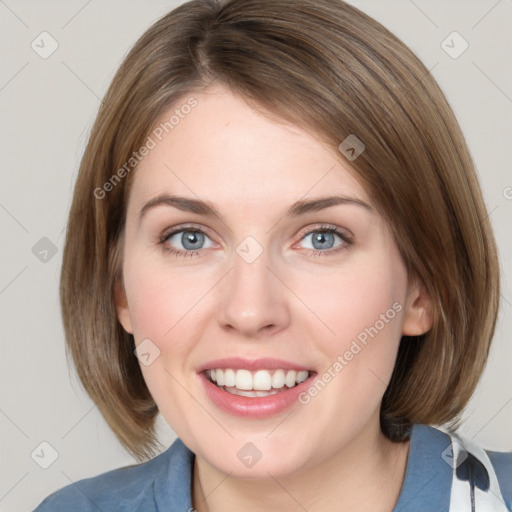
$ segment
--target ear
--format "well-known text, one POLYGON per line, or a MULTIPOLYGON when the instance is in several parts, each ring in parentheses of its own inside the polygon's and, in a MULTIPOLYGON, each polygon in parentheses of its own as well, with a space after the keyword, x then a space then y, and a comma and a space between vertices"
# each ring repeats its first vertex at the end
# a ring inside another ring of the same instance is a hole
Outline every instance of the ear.
POLYGON ((406 299, 405 310, 402 327, 402 334, 408 336, 418 336, 424 334, 430 330, 433 324, 433 303, 431 297, 427 292, 424 285, 418 280, 412 280, 409 285, 408 294, 406 299))
POLYGON ((123 282, 121 277, 118 277, 115 282, 114 287, 114 297, 117 316, 118 319, 121 324, 126 332, 133 335, 133 327, 123 282))

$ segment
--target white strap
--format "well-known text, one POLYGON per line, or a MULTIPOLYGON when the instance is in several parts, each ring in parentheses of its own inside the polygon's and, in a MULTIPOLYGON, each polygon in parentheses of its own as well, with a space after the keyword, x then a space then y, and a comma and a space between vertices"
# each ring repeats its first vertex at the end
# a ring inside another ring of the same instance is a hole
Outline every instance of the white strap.
POLYGON ((472 441, 461 437, 456 434, 449 434, 451 439, 451 454, 448 455, 443 451, 443 459, 451 465, 453 471, 450 504, 450 512, 471 512, 471 491, 469 481, 459 479, 456 474, 457 468, 467 457, 468 452, 482 463, 489 475, 490 485, 488 490, 484 491, 475 486, 474 493, 475 512, 509 512, 506 506, 500 490, 496 474, 488 456, 482 448, 472 441))

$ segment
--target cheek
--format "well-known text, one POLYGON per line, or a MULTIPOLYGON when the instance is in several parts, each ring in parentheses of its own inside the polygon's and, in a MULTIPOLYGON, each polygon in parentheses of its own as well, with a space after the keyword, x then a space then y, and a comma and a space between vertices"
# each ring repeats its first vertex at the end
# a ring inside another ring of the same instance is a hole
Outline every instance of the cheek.
POLYGON ((351 407, 357 409, 362 407, 360 400, 363 396, 372 403, 382 395, 393 372, 400 338, 407 282, 406 269, 397 253, 390 251, 375 257, 362 259, 358 263, 334 273, 303 282, 299 293, 308 299, 307 305, 315 315, 308 324, 308 338, 317 340, 317 348, 323 353, 325 369, 331 376, 326 375, 326 380, 332 379, 337 382, 330 389, 349 402, 354 401, 351 407))
POLYGON ((188 380, 193 373, 189 367, 189 356, 201 327, 194 306, 207 292, 211 284, 207 283, 203 275, 201 281, 190 273, 166 270, 162 264, 148 258, 137 258, 135 254, 125 265, 125 284, 133 325, 134 338, 137 346, 148 338, 157 347, 158 355, 150 365, 140 364, 141 370, 149 390, 157 404, 160 411, 171 427, 180 432, 191 430, 190 419, 194 417, 196 404, 190 397, 189 390, 193 383, 188 380))
POLYGON ((307 298, 307 304, 310 310, 319 320, 318 325, 327 336, 322 337, 329 341, 329 330, 333 338, 341 343, 356 337, 372 327, 376 327, 378 331, 393 331, 394 335, 400 335, 400 322, 406 286, 405 271, 399 267, 393 271, 389 270, 392 265, 378 264, 362 265, 360 269, 354 267, 324 276, 317 276, 312 280, 302 285, 298 294, 307 298))
POLYGON ((311 404, 312 410, 311 417, 323 417, 328 419, 327 424, 336 424, 341 437, 355 434, 378 409, 394 368, 400 338, 406 282, 405 270, 399 265, 395 266, 388 261, 381 264, 374 262, 370 265, 362 265, 360 269, 352 266, 349 272, 340 272, 320 280, 316 279, 315 284, 303 289, 302 293, 307 294, 311 300, 311 308, 322 321, 321 324, 316 318, 308 323, 310 339, 315 339, 316 348, 324 355, 324 363, 318 378, 320 382, 314 383, 301 398, 301 404, 311 404), (319 336, 320 329, 323 334, 319 336))
POLYGON ((125 268, 125 286, 127 293, 133 325, 135 339, 149 338, 154 339, 157 344, 165 343, 166 338, 171 338, 181 322, 192 314, 194 307, 208 291, 209 283, 205 276, 195 275, 186 269, 180 271, 172 270, 156 258, 138 258, 134 256, 131 261, 127 261, 125 268))

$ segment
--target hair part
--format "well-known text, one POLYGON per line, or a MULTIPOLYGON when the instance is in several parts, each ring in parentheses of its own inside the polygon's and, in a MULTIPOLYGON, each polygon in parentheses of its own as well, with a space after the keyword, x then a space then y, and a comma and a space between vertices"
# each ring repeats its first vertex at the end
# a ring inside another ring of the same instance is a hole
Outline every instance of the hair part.
POLYGON ((116 74, 100 108, 80 166, 68 222, 61 274, 60 297, 67 347, 83 385, 124 447, 140 461, 160 450, 155 430, 157 407, 145 383, 134 350, 134 337, 124 331, 116 316, 114 288, 122 277, 122 240, 133 171, 115 185, 104 198, 98 199, 93 190, 103 186, 142 146, 162 113, 195 91, 203 91, 217 81, 245 99, 253 107, 315 133, 335 149, 351 133, 364 142, 366 149, 350 166, 385 219, 389 222, 410 275, 423 283, 434 304, 434 327, 418 338, 402 337, 396 365, 381 405, 381 429, 391 440, 405 440, 412 423, 455 425, 476 386, 485 365, 495 325, 499 299, 499 270, 495 243, 471 156, 457 121, 442 92, 428 70, 404 44, 375 20, 340 0, 193 0, 178 7, 155 23, 135 44, 116 74))

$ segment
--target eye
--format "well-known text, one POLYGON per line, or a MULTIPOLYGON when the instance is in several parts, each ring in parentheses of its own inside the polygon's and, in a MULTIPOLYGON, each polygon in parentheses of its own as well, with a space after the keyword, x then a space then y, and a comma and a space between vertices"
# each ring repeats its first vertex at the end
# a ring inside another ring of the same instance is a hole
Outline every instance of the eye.
POLYGON ((305 243, 305 249, 312 250, 314 255, 319 255, 323 253, 332 254, 344 249, 352 244, 351 238, 344 232, 338 228, 333 226, 322 226, 309 231, 301 238, 301 242, 305 243))
MULTIPOLYGON (((212 248, 215 244, 205 232, 198 228, 185 226, 181 226, 161 236, 159 241, 163 248, 164 252, 177 256, 195 256, 200 255, 201 250, 212 248)), ((332 226, 320 226, 305 233, 297 244, 304 244, 303 248, 307 250, 310 254, 315 256, 326 255, 331 255, 347 248, 352 244, 352 240, 350 236, 339 228, 332 226)))
POLYGON ((182 227, 164 235, 162 237, 160 241, 165 251, 177 256, 191 256, 196 254, 200 250, 210 248, 213 246, 212 240, 202 231, 196 228, 184 228, 182 227))

